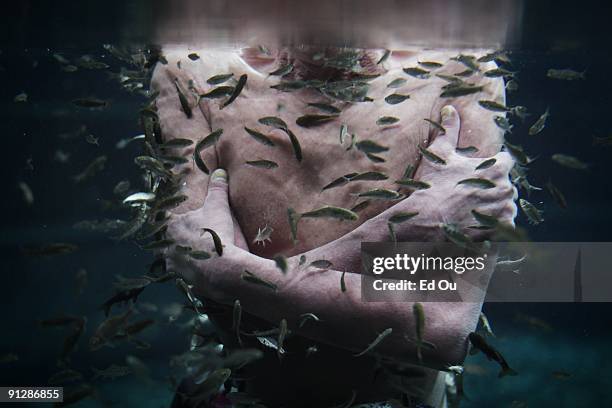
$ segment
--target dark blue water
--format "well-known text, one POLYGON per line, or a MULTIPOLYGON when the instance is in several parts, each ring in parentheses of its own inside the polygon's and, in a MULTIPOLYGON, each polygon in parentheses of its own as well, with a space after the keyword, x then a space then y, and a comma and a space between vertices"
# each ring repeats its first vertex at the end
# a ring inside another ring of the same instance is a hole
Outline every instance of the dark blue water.
MULTIPOLYGON (((0 254, 2 262, 0 292, 0 355, 15 353, 19 361, 0 364, 0 385, 42 385, 57 371, 56 360, 66 333, 61 329, 41 329, 36 320, 68 313, 88 316, 87 330, 72 357, 72 367, 91 377, 91 367, 104 368, 113 363, 124 364, 124 354, 135 354, 149 365, 156 384, 148 386, 131 377, 96 383, 104 399, 122 407, 169 406, 173 393, 167 380, 169 357, 187 350, 189 333, 179 327, 186 317, 172 324, 157 316, 158 324, 141 337, 152 344, 149 350, 139 350, 127 344, 90 353, 85 343, 103 316, 98 306, 111 294, 114 275, 137 276, 145 273, 152 257, 134 244, 114 241, 103 234, 74 230, 72 225, 85 219, 114 218, 124 214, 110 209, 103 213, 104 201, 112 198, 112 187, 125 177, 137 186, 139 175, 131 160, 140 150, 134 143, 123 150, 114 149, 115 141, 142 133, 135 116, 145 99, 125 92, 102 71, 81 69, 74 73, 62 72, 50 54, 58 51, 70 59, 88 53, 112 66, 106 71, 117 71, 121 65, 102 50, 102 43, 111 40, 124 15, 112 7, 93 6, 100 14, 98 20, 91 10, 61 8, 63 15, 45 6, 33 13, 36 3, 20 2, 7 15, 17 16, 2 39, 0 51, 0 134, 3 140, 0 254), (22 246, 60 241, 76 243, 80 249, 72 255, 35 259, 23 256, 22 246), (75 186, 70 178, 102 153, 110 155, 105 170, 89 183, 75 186), (71 99, 91 95, 111 101, 105 111, 89 111, 73 107, 71 99), (100 137, 100 146, 88 144, 80 137, 66 141, 57 136, 85 124, 90 133, 100 137), (83 267, 88 272, 88 283, 82 294, 76 295, 75 273, 83 267), (27 207, 16 184, 25 181, 34 192, 34 204, 27 207), (68 164, 53 160, 57 148, 71 154, 68 164), (24 91, 28 94, 28 103, 13 103, 14 96, 24 91), (78 38, 79 31, 94 37, 78 38)), ((543 2, 526 10, 524 43, 511 54, 514 69, 518 69, 519 90, 508 94, 508 105, 526 105, 532 114, 523 125, 519 120, 508 139, 539 158, 530 166, 530 183, 541 187, 550 179, 565 193, 570 208, 562 211, 544 190, 528 197, 544 211, 545 223, 529 227, 522 212, 516 222, 526 227, 533 241, 611 241, 612 235, 610 172, 611 147, 593 147, 592 138, 612 135, 612 83, 610 75, 612 56, 604 38, 595 34, 608 10, 604 8, 543 2), (568 153, 592 164, 586 173, 560 167, 549 159, 553 153, 568 153), (556 81, 545 77, 550 67, 586 70, 586 81, 556 81), (527 128, 549 106, 551 115, 543 133, 528 137, 527 128), (550 51, 554 39, 564 40, 569 49, 550 51), (553 20, 549 33, 537 31, 553 20)), ((467 358, 465 407, 512 407, 524 402, 530 407, 573 407, 612 406, 609 388, 612 365, 612 305, 603 304, 488 304, 483 307, 498 337, 492 341, 521 375, 498 380, 496 366, 480 355, 467 358), (516 320, 517 313, 537 317, 552 328, 547 331, 516 320), (568 379, 554 378, 553 371, 569 372, 568 379)), ((162 304, 183 301, 173 285, 149 287, 138 301, 162 304)), ((102 406, 100 400, 88 399, 78 406, 102 406)))

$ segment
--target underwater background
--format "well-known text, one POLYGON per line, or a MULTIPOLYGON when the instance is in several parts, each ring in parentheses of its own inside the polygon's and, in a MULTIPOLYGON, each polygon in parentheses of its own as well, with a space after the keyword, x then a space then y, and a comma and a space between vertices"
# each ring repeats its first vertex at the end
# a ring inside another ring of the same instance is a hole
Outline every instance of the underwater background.
MULTIPOLYGON (((125 354, 135 355, 149 367, 154 383, 146 383, 131 375, 95 383, 104 400, 85 399, 73 406, 82 406, 161 407, 169 406, 174 394, 167 379, 169 357, 183 353, 190 345, 186 314, 174 321, 163 313, 163 306, 184 302, 174 285, 150 285, 138 301, 158 305, 161 312, 150 314, 157 322, 140 336, 151 348, 139 349, 128 343, 90 353, 85 342, 105 316, 99 307, 111 294, 115 276, 135 277, 145 273, 154 256, 132 243, 115 241, 104 234, 73 227, 83 220, 120 218, 124 214, 108 203, 117 200, 112 191, 119 180, 128 179, 136 186, 140 175, 132 160, 141 150, 134 142, 119 150, 115 143, 142 133, 136 114, 146 100, 142 95, 125 91, 107 72, 118 72, 122 65, 103 48, 103 44, 121 44, 124 29, 146 33, 149 26, 147 3, 131 2, 115 6, 110 2, 15 2, 3 7, 0 46, 0 132, 3 142, 0 247, 2 278, 0 285, 0 356, 17 355, 17 361, 0 361, 0 385, 43 386, 58 369, 56 363, 67 333, 63 328, 40 328, 38 320, 68 314, 87 316, 86 330, 71 357, 71 367, 90 378, 93 367, 104 368, 114 363, 124 365, 125 354), (79 246, 75 253, 50 257, 27 257, 21 249, 52 242, 68 242, 79 246), (109 67, 66 72, 54 57, 57 52, 71 61, 87 54, 109 67), (75 185, 71 179, 99 155, 109 156, 104 169, 88 182, 75 185), (91 96, 109 101, 108 108, 99 111, 74 107, 72 99, 91 96), (18 183, 26 183, 34 195, 29 206, 18 183), (98 137, 97 144, 86 141, 85 133, 98 137), (16 95, 27 93, 26 102, 15 102, 16 95)), ((538 1, 524 4, 520 46, 509 49, 513 70, 518 70, 519 89, 507 95, 508 105, 526 105, 532 114, 524 124, 517 120, 508 140, 538 159, 529 168, 530 183, 542 187, 551 179, 566 196, 569 208, 561 209, 545 190, 532 192, 529 199, 542 210, 545 222, 531 227, 520 210, 516 223, 526 228, 532 241, 611 242, 612 228, 610 175, 612 146, 593 146, 593 137, 612 137, 612 56, 608 6, 603 2, 538 1), (549 159, 553 153, 571 154, 590 164, 589 171, 567 170, 549 159), (585 73, 585 80, 561 81, 545 77, 548 68, 570 68, 585 73), (549 106, 551 114, 543 132, 536 136, 527 135, 528 126, 549 106)), ((498 380, 496 367, 481 354, 467 357, 463 407, 612 407, 611 383, 612 361, 612 305, 605 303, 573 303, 507 304, 484 304, 484 310, 497 336, 492 342, 521 375, 498 380)))

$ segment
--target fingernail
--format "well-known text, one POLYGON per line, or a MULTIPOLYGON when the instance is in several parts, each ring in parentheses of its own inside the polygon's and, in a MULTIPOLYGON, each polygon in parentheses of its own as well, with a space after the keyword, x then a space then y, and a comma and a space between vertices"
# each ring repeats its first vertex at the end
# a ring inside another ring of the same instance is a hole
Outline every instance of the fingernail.
POLYGON ((224 169, 220 168, 218 168, 212 173, 211 178, 212 181, 222 181, 227 182, 228 178, 228 174, 227 173, 224 169))
POLYGON ((454 112, 452 106, 448 105, 447 105, 443 107, 441 111, 441 121, 443 122, 448 120, 451 119, 452 116, 454 112))

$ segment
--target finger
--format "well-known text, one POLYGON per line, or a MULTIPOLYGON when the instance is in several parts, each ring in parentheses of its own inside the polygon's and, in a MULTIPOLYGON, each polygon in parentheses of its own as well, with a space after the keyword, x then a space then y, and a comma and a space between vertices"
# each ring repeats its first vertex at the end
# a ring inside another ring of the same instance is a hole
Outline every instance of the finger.
POLYGON ((210 176, 207 195, 201 210, 203 214, 202 216, 203 222, 202 228, 209 228, 215 231, 220 237, 223 242, 234 244, 234 228, 233 221, 228 199, 228 177, 227 172, 223 169, 216 169, 210 176))
POLYGON ((460 120, 459 115, 455 108, 450 105, 446 105, 441 110, 441 124, 445 131, 444 133, 438 132, 435 138, 429 147, 429 150, 443 157, 447 156, 455 150, 458 143, 460 127, 460 120))

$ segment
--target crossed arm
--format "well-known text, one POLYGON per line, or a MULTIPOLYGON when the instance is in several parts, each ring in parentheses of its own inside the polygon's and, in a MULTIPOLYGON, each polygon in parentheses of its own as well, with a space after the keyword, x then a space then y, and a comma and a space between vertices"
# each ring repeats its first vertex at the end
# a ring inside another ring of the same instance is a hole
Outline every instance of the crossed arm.
MULTIPOLYGON (((405 339, 414 337, 415 329, 411 302, 362 302, 360 298, 360 242, 365 241, 388 241, 387 219, 398 211, 419 212, 416 217, 397 226, 396 233, 398 241, 433 241, 442 239, 439 226, 440 222, 451 222, 460 227, 475 225, 470 210, 475 209, 498 218, 501 222, 512 223, 516 214, 515 191, 507 177, 514 162, 506 152, 496 154, 496 164, 475 174, 475 169, 484 159, 463 157, 455 151, 459 137, 460 121, 457 111, 450 106, 442 109, 442 124, 447 131, 435 137, 428 149, 445 160, 447 165, 436 164, 423 159, 414 177, 431 184, 429 189, 415 191, 408 197, 339 239, 320 247, 288 259, 288 271, 284 275, 273 261, 250 253, 239 226, 233 217, 228 198, 228 176, 224 170, 218 169, 211 176, 203 207, 181 214, 173 214, 167 233, 178 244, 206 250, 214 246, 208 234, 200 236, 200 228, 210 228, 217 232, 224 244, 223 255, 196 262, 171 249, 167 255, 169 269, 181 274, 194 286, 195 294, 229 305, 239 298, 243 309, 274 324, 286 319, 291 330, 307 337, 357 352, 365 348, 383 329, 392 328, 393 332, 374 351, 383 357, 409 362, 416 361, 415 345, 405 339), (472 177, 483 177, 495 182, 496 188, 483 190, 457 185, 457 181, 472 177), (276 285, 277 290, 245 281, 241 277, 246 270, 276 285), (298 330, 299 315, 314 312, 322 321, 309 323, 298 330), (332 270, 322 270, 307 266, 310 261, 325 258, 333 263, 332 270), (340 279, 344 270, 346 291, 341 292, 340 279), (309 260, 300 267, 299 257, 304 254, 309 260)), ((475 329, 482 302, 470 303, 424 303, 424 310, 427 321, 424 339, 437 345, 436 350, 424 350, 424 364, 436 368, 461 363, 465 355, 467 334, 475 329)))

